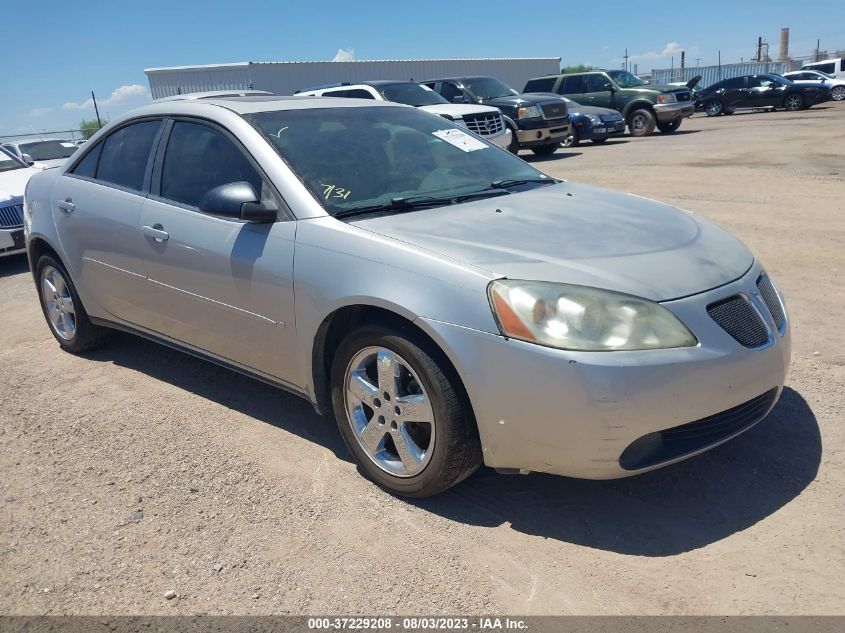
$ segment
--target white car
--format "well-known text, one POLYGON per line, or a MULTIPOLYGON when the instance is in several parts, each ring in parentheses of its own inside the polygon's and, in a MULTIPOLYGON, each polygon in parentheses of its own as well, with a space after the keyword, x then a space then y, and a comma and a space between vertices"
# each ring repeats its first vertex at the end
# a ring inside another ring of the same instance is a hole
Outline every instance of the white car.
POLYGON ((845 100, 845 79, 835 77, 826 73, 814 70, 805 69, 782 74, 783 77, 797 84, 812 85, 821 85, 830 87, 833 100, 837 101, 841 101, 845 100))
POLYGON ((4 143, 2 147, 36 169, 46 169, 62 165, 78 148, 73 141, 61 139, 29 139, 25 140, 4 143))
POLYGON ((840 79, 845 79, 845 58, 832 58, 834 59, 821 60, 817 62, 805 63, 802 68, 802 70, 813 70, 821 72, 840 79))
POLYGON ((336 84, 297 91, 296 96, 312 96, 356 98, 395 102, 413 106, 448 119, 502 148, 507 148, 512 142, 512 133, 505 123, 498 108, 488 106, 469 104, 453 104, 427 86, 407 81, 382 80, 365 82, 358 84, 336 84))
POLYGON ((31 177, 38 171, 7 151, 0 149, 0 257, 25 252, 23 204, 23 196, 26 185, 31 177))

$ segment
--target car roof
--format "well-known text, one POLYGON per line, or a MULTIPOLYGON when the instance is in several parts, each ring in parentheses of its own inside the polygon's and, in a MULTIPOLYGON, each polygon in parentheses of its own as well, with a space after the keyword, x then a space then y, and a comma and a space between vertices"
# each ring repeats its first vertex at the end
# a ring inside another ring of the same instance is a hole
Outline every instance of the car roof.
POLYGON ((235 97, 256 96, 271 96, 273 93, 267 91, 255 90, 231 91, 222 90, 220 91, 209 91, 180 94, 161 98, 154 100, 157 102, 171 101, 192 100, 235 97))

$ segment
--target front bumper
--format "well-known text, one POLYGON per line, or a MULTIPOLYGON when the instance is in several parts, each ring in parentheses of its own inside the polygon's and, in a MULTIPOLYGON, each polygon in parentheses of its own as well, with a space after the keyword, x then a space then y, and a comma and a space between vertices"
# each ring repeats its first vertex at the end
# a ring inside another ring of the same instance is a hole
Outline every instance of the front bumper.
POLYGON ((528 119, 519 120, 516 122, 519 127, 517 131, 517 137, 520 147, 527 148, 535 147, 563 141, 570 134, 570 116, 556 120, 552 120, 538 119, 533 121, 528 119))
POLYGON ((0 257, 25 252, 25 241, 23 228, 16 228, 12 229, 0 229, 0 257))
POLYGON ((680 103, 660 104, 655 104, 653 108, 658 120, 662 123, 674 121, 683 118, 691 116, 695 110, 695 106, 693 102, 678 102, 680 103))
POLYGON ((750 427, 686 453, 642 468, 623 468, 620 462, 625 449, 643 436, 705 419, 770 393, 763 412, 767 413, 782 390, 790 358, 790 336, 788 323, 782 336, 774 329, 773 342, 763 349, 748 349, 740 345, 707 315, 706 305, 741 291, 751 297, 761 269, 756 263, 739 281, 692 297, 664 303, 694 332, 700 344, 692 348, 623 352, 574 352, 557 350, 436 321, 424 320, 428 330, 441 342, 462 377, 478 423, 485 464, 492 467, 543 472, 590 479, 608 479, 628 476, 679 461, 718 445, 750 427))
POLYGON ((512 138, 512 133, 510 129, 506 125, 505 127, 504 133, 498 135, 494 137, 482 137, 501 148, 506 149, 511 144, 512 138))
POLYGON ((624 133, 626 124, 622 118, 617 121, 608 121, 597 124, 590 121, 581 126, 576 125, 581 140, 586 140, 607 138, 615 135, 624 133))

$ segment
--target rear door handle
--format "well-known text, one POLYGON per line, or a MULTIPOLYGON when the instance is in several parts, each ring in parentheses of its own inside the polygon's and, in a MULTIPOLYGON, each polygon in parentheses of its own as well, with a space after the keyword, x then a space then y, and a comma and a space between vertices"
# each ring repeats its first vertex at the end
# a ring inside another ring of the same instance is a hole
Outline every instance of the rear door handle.
POLYGON ((57 207, 63 211, 64 213, 69 214, 73 213, 75 209, 75 205, 70 197, 69 197, 64 200, 57 201, 57 207))
POLYGON ((143 226, 142 229, 145 235, 153 239, 159 243, 164 243, 169 239, 169 235, 163 228, 161 224, 156 224, 153 226, 143 226))

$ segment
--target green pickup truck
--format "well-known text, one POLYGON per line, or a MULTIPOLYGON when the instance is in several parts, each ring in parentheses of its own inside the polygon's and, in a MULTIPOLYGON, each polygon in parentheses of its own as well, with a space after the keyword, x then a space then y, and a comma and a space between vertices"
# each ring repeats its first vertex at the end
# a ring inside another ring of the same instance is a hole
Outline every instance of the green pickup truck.
POLYGON ((579 73, 552 75, 531 79, 525 84, 524 93, 552 93, 565 96, 583 105, 610 108, 621 112, 632 136, 649 136, 656 128, 665 133, 677 131, 683 119, 694 114, 695 108, 691 90, 687 87, 651 85, 625 70, 598 70, 579 73))

